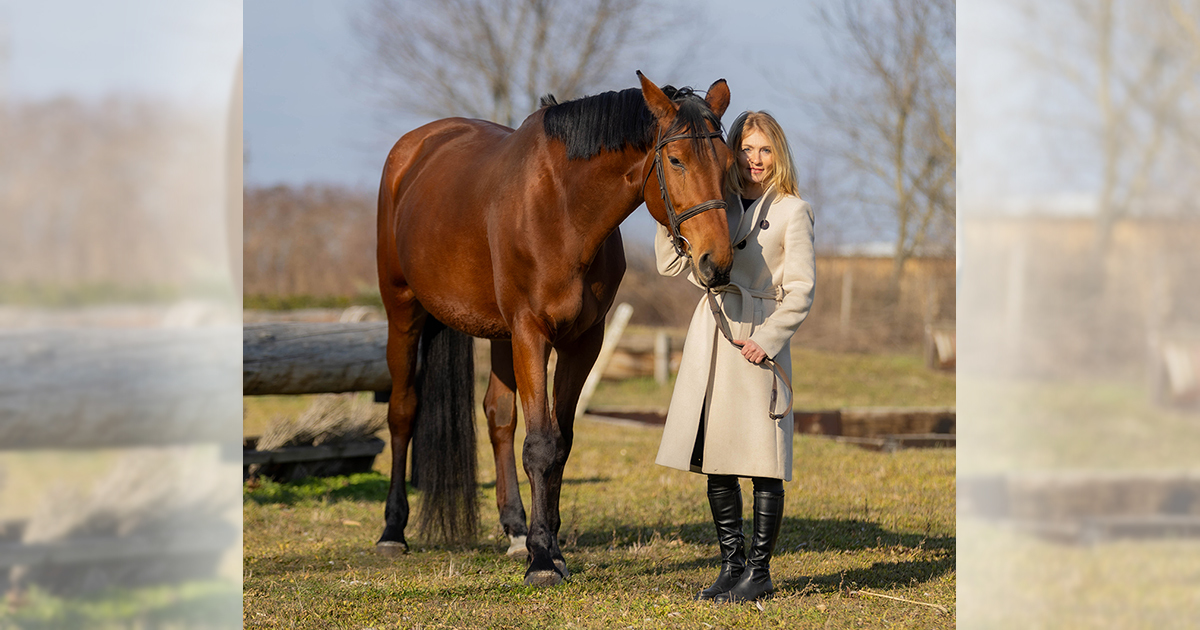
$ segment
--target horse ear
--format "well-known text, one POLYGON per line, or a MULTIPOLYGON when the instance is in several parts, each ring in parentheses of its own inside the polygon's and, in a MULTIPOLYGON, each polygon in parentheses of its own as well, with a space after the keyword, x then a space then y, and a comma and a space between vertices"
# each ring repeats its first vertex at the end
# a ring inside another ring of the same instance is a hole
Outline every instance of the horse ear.
POLYGON ((642 74, 639 69, 637 73, 640 80, 644 99, 649 109, 656 119, 662 122, 668 121, 674 117, 678 110, 678 108, 665 94, 662 90, 642 74))
POLYGON ((718 79, 709 88, 705 99, 712 111, 717 115, 718 119, 722 117, 730 102, 730 93, 725 79, 718 79))

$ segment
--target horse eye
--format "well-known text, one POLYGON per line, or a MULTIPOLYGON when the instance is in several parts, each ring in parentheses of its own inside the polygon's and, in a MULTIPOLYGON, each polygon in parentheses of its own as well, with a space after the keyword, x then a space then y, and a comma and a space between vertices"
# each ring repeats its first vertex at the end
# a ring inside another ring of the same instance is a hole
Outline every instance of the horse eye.
POLYGON ((669 157, 669 162, 670 160, 671 165, 681 169, 684 168, 681 161, 674 157, 669 157))

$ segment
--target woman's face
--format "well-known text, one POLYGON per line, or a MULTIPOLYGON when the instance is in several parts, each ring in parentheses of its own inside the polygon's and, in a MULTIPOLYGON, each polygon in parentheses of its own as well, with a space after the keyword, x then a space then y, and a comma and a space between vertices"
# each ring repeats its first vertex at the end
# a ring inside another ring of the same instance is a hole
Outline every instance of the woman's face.
POLYGON ((755 128, 743 136, 740 149, 737 154, 737 159, 743 175, 748 181, 761 185, 769 178, 773 165, 773 149, 766 136, 755 128))

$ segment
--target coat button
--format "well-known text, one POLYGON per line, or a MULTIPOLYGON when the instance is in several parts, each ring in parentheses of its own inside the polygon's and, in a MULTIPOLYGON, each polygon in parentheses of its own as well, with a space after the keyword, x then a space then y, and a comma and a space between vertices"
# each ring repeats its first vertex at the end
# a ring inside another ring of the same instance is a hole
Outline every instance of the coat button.
POLYGON ((737 244, 737 248, 740 250, 744 250, 746 246, 746 241, 743 240, 737 244))
POLYGON ((760 229, 765 230, 769 228, 769 222, 765 219, 763 219, 760 224, 760 229))

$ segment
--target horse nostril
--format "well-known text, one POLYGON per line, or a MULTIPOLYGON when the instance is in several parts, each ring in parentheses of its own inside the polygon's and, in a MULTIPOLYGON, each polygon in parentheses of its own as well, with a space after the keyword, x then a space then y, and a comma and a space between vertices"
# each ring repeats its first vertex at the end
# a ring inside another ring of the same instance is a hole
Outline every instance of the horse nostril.
POLYGON ((711 253, 707 252, 696 257, 696 269, 702 284, 707 287, 713 288, 723 286, 729 283, 729 269, 718 266, 714 261, 711 253))

